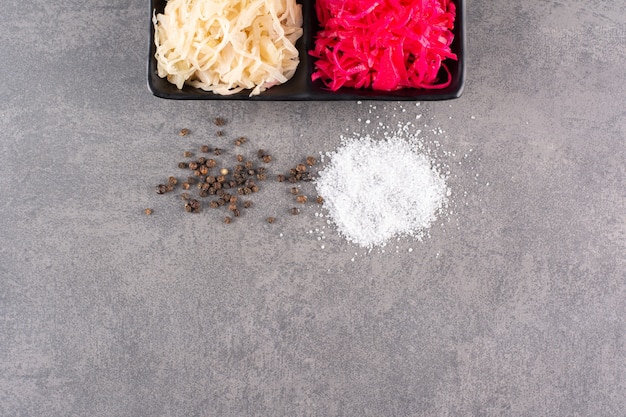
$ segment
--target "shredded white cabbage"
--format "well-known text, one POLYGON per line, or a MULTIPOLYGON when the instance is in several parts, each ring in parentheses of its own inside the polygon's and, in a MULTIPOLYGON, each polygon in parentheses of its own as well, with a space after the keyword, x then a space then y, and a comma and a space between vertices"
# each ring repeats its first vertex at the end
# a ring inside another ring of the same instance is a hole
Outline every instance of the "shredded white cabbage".
POLYGON ((252 89, 250 96, 257 95, 274 85, 284 83, 293 76, 299 63, 299 58, 295 43, 302 35, 302 7, 293 0, 168 0, 163 13, 153 14, 152 20, 155 30, 156 59, 158 75, 181 89, 186 84, 222 95, 234 94, 245 89, 252 89))

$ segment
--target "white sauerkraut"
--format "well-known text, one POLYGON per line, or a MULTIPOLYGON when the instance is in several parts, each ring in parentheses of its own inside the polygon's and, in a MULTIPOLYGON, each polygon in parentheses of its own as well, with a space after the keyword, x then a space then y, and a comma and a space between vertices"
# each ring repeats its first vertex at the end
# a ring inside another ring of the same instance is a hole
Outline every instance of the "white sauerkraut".
POLYGON ((153 14, 153 23, 155 31, 156 58, 158 75, 180 88, 185 84, 222 95, 234 94, 245 89, 252 89, 250 95, 257 95, 274 85, 284 83, 293 76, 299 63, 299 58, 295 43, 302 35, 302 7, 293 0, 168 0, 163 13, 153 14))

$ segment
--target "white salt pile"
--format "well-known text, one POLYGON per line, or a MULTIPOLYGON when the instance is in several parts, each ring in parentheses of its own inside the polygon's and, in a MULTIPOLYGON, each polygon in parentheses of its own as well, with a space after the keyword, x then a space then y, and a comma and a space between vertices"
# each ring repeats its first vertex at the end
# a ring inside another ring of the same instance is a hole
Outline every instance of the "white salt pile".
POLYGON ((326 155, 331 160, 320 173, 316 183, 317 193, 322 196, 330 219, 346 239, 363 247, 385 246, 388 241, 395 237, 408 236, 422 239, 441 210, 445 208, 450 191, 443 176, 434 168, 431 159, 421 151, 417 141, 395 136, 387 137, 378 140, 365 136, 345 140, 337 150, 326 155))

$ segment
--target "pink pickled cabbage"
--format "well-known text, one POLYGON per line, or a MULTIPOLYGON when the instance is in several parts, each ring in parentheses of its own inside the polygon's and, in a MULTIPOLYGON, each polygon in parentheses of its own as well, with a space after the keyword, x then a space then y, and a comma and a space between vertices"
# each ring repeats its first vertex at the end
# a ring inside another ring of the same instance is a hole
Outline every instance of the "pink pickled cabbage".
POLYGON ((315 7, 321 30, 317 33, 313 50, 308 53, 316 59, 312 80, 321 80, 330 90, 335 91, 342 87, 367 88, 384 91, 390 91, 406 88, 438 89, 447 87, 451 81, 450 72, 444 61, 448 59, 456 60, 457 56, 451 50, 450 46, 454 38, 453 31, 456 14, 456 6, 451 0, 317 0, 315 7), (440 79, 441 67, 446 75, 445 79, 440 79))

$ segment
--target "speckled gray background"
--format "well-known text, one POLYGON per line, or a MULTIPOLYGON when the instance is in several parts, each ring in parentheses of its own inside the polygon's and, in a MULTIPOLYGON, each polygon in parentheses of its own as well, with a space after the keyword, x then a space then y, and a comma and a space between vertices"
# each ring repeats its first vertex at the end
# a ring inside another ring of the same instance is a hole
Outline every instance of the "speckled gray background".
POLYGON ((149 9, 144 1, 3 1, 0 31, 0 416, 621 416, 626 399, 626 141, 626 7, 624 1, 468 1, 468 69, 465 93, 459 100, 427 103, 325 102, 302 103, 176 102, 153 98, 146 86, 149 9), (269 183, 255 199, 257 206, 231 225, 222 225, 216 212, 187 215, 174 195, 156 196, 153 186, 175 171, 182 150, 242 135, 273 153, 275 170, 286 168, 303 156, 336 149, 341 135, 410 123, 420 130, 427 145, 450 172, 451 206, 422 243, 403 239, 369 253, 348 243, 309 205, 299 217, 286 215, 291 197, 279 183, 269 183), (227 117, 226 138, 216 139, 212 118, 227 117), (264 224, 264 215, 279 217, 275 225, 264 224), (180 127, 192 129, 188 138, 178 137, 180 127), (155 209, 151 218, 141 212, 146 206, 155 209))

